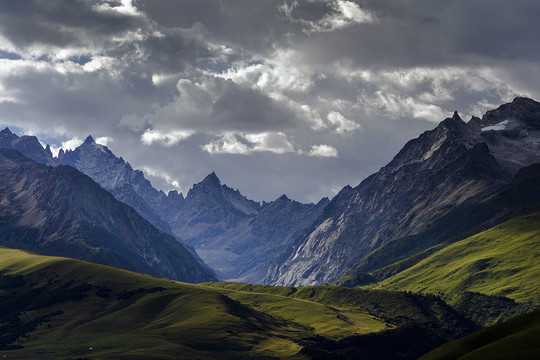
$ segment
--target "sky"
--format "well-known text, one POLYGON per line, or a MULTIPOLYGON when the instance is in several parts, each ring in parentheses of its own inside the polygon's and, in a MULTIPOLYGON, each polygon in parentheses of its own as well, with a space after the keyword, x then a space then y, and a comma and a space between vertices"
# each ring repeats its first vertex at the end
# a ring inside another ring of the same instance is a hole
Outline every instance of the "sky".
POLYGON ((144 173, 157 189, 186 191, 214 170, 222 181, 252 199, 270 201, 284 194, 301 202, 315 202, 324 196, 331 197, 345 185, 354 186, 389 162, 407 141, 434 127, 457 110, 464 119, 481 115, 520 95, 540 100, 540 20, 540 2, 535 0, 304 0, 0 0, 0 125, 23 134, 34 135, 57 151, 78 146, 89 134, 144 173))

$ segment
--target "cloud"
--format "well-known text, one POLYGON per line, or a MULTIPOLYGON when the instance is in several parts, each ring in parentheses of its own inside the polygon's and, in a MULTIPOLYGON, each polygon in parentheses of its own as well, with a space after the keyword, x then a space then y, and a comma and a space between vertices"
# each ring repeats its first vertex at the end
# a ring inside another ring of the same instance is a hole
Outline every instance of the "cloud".
POLYGON ((310 150, 307 154, 308 156, 317 157, 338 157, 338 152, 336 148, 330 145, 326 145, 322 144, 320 145, 313 145, 310 150))
POLYGON ((248 155, 259 152, 268 152, 278 154, 282 154, 294 152, 295 148, 293 144, 284 133, 278 132, 265 132, 267 133, 245 134, 224 133, 219 139, 200 147, 205 151, 211 154, 233 154, 248 155))
POLYGON ((301 24, 304 32, 309 33, 331 32, 358 24, 374 22, 374 16, 369 12, 363 9, 354 2, 343 0, 336 0, 329 2, 327 6, 332 10, 319 19, 314 21, 294 17, 294 11, 300 6, 299 1, 295 0, 291 2, 285 2, 277 8, 292 22, 301 24))
POLYGON ((107 136, 103 136, 95 139, 95 141, 96 143, 101 145, 106 146, 112 142, 113 140, 113 138, 107 136))
POLYGON ((287 153, 294 152, 294 146, 288 138, 287 135, 281 132, 266 132, 268 133, 251 134, 247 134, 243 137, 253 145, 252 151, 266 151, 278 154, 282 154, 287 153))
POLYGON ((536 35, 540 30, 540 2, 531 0, 502 1, 414 0, 404 2, 389 0, 314 0, 294 1, 210 0, 188 1, 164 0, 24 0, 0 2, 0 123, 32 133, 59 149, 63 143, 88 136, 115 139, 106 142, 113 152, 131 162, 135 168, 148 168, 170 177, 149 175, 156 187, 169 188, 173 180, 186 189, 214 170, 229 183, 263 200, 284 193, 301 200, 329 195, 344 184, 355 184, 388 162, 404 143, 457 110, 466 119, 520 95, 540 98, 539 82, 540 46, 536 35))
POLYGON ((234 134, 223 134, 221 138, 212 142, 202 146, 202 149, 210 154, 236 154, 247 155, 251 153, 251 151, 247 145, 239 141, 234 134))
POLYGON ((334 129, 333 131, 341 135, 352 132, 356 130, 361 130, 363 126, 350 120, 346 118, 339 112, 335 111, 331 111, 327 116, 327 119, 334 129))
POLYGON ((57 146, 51 145, 50 148, 52 153, 54 157, 57 157, 60 150, 61 149, 65 150, 63 151, 73 150, 83 143, 82 139, 78 137, 74 137, 63 142, 62 141, 61 146, 57 146))
POLYGON ((178 181, 172 177, 167 173, 163 171, 151 168, 152 167, 144 167, 141 169, 147 177, 161 178, 161 179, 165 180, 167 184, 171 186, 175 189, 177 190, 181 190, 181 187, 178 181))
POLYGON ((156 142, 161 144, 167 147, 173 146, 182 141, 187 139, 193 135, 193 131, 180 130, 172 131, 168 133, 164 133, 154 130, 148 129, 141 135, 141 142, 146 145, 151 145, 156 142))

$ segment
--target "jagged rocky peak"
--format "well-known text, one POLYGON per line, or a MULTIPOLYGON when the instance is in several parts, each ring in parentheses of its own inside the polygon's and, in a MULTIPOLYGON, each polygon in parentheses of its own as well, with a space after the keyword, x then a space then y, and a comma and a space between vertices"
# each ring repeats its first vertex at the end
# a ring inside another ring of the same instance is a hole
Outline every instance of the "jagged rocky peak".
POLYGON ((206 186, 220 187, 221 186, 221 182, 215 172, 212 172, 212 173, 206 176, 205 178, 201 183, 201 185, 206 186))
POLYGON ((532 99, 521 97, 517 97, 510 103, 504 104, 496 109, 486 112, 482 119, 474 118, 469 123, 477 129, 481 127, 483 131, 492 130, 507 130, 515 127, 519 125, 529 128, 539 130, 540 128, 540 103, 532 99), (485 129, 484 128, 489 126, 496 126, 498 127, 485 129))
POLYGON ((20 137, 13 133, 7 127, 0 132, 0 147, 2 147, 17 150, 27 157, 39 163, 50 165, 56 165, 49 148, 45 149, 35 136, 29 136, 25 135, 20 137))
POLYGON ((88 135, 84 142, 84 144, 88 144, 87 145, 91 144, 95 144, 95 141, 93 137, 91 136, 93 135, 88 135))
POLYGON ((202 192, 203 193, 222 193, 222 185, 220 180, 216 174, 213 172, 206 176, 202 181, 198 183, 193 185, 192 189, 190 189, 186 198, 188 199, 194 196, 198 193, 202 192))
POLYGON ((182 193, 178 193, 178 191, 176 190, 170 190, 167 194, 167 198, 171 200, 175 200, 182 201, 184 200, 184 197, 182 193))

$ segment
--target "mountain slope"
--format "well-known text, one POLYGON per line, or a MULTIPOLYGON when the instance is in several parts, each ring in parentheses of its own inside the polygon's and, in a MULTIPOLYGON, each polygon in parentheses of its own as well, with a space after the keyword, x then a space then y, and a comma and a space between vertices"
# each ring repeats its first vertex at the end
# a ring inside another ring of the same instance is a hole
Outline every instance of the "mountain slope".
POLYGON ((14 150, 0 149, 0 216, 1 242, 11 247, 30 248, 38 252, 69 256, 128 269, 190 282, 198 282, 216 278, 207 269, 203 268, 191 254, 170 235, 155 228, 128 206, 114 199, 114 197, 85 175, 68 166, 51 167, 35 163, 14 150))
POLYGON ((448 214, 453 208, 476 196, 492 194, 509 182, 519 167, 540 161, 540 104, 530 99, 516 98, 513 102, 488 113, 481 119, 476 118, 465 124, 455 112, 453 117, 445 120, 434 129, 407 143, 389 164, 354 188, 346 187, 334 198, 317 221, 285 251, 276 257, 266 279, 267 283, 294 285, 318 284, 334 280, 344 271, 365 259, 372 252, 388 244, 395 239, 406 238, 426 231, 433 222, 448 214))
POLYGON ((505 296, 520 302, 532 302, 540 305, 540 294, 538 293, 537 282, 540 276, 540 213, 535 213, 518 217, 473 236, 447 246, 413 266, 377 284, 376 288, 405 290, 423 293, 445 293, 449 297, 468 291, 490 295, 505 296))
POLYGON ((483 192, 491 192, 503 185, 507 179, 484 143, 468 149, 456 140, 464 123, 456 114, 453 119, 447 119, 435 129, 406 144, 403 150, 385 167, 365 180, 356 188, 346 187, 331 201, 320 218, 311 227, 287 252, 276 259, 274 268, 269 272, 268 283, 285 284, 319 284, 333 280, 372 251, 388 243, 393 238, 422 231, 428 224, 468 198, 483 192))
POLYGON ((370 254, 357 265, 337 280, 336 284, 343 284, 345 280, 353 286, 358 285, 354 283, 353 278, 362 277, 362 274, 369 273, 378 280, 383 280, 412 266, 437 251, 448 245, 518 216, 540 211, 540 164, 535 164, 521 169, 510 183, 499 191, 492 194, 483 194, 470 198, 460 205, 456 206, 445 215, 432 222, 426 230, 416 234, 393 240, 370 254))
POLYGON ((508 359, 521 360, 535 359, 540 358, 540 348, 538 345, 538 339, 540 336, 540 310, 515 318, 479 331, 461 339, 445 344, 430 352, 421 357, 420 360, 482 360, 486 359, 497 360, 504 360, 508 359))

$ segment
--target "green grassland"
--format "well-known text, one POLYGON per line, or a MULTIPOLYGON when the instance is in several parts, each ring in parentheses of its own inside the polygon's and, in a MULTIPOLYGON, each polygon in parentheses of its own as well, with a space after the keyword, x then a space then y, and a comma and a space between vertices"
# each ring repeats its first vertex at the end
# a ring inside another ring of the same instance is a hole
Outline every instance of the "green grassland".
POLYGON ((440 343, 472 332, 473 328, 439 298, 381 290, 369 290, 327 287, 306 287, 298 288, 219 283, 192 285, 71 259, 35 255, 19 250, 0 248, 0 356, 15 359, 253 359, 261 358, 304 359, 320 356, 332 357, 339 353, 342 358, 358 358, 359 354, 376 360, 373 354, 406 359, 416 358, 440 343), (420 332, 429 337, 430 341, 408 342, 420 332), (386 353, 379 351, 381 342, 385 344, 386 353))
POLYGON ((518 217, 438 250, 426 258, 407 269, 374 285, 374 288, 393 290, 405 290, 421 293, 439 294, 451 303, 458 300, 461 293, 470 292, 506 297, 519 302, 529 302, 533 304, 540 304, 540 293, 538 289, 538 280, 540 276, 540 212, 518 217))
POLYGON ((208 283, 203 285, 212 287, 232 298, 278 318, 290 319, 304 326, 313 328, 316 333, 332 339, 338 339, 353 335, 365 334, 383 330, 388 330, 407 323, 439 323, 442 327, 449 310, 446 304, 436 298, 427 298, 414 294, 382 290, 369 290, 328 286, 282 287, 236 283, 208 283))
POLYGON ((540 359, 540 346, 538 346, 538 339, 540 339, 540 310, 524 315, 515 318, 479 331, 461 339, 444 344, 431 352, 421 357, 420 360, 482 360, 486 359, 495 360, 504 360, 508 359, 521 360, 540 359))
POLYGON ((185 284, 75 260, 31 255, 22 251, 0 248, 0 302, 2 306, 0 312, 0 357, 5 355, 12 359, 71 359, 76 358, 105 359, 182 359, 256 358, 270 356, 303 358, 298 353, 301 348, 294 340, 307 335, 304 331, 249 308, 213 290, 194 285, 185 284))

